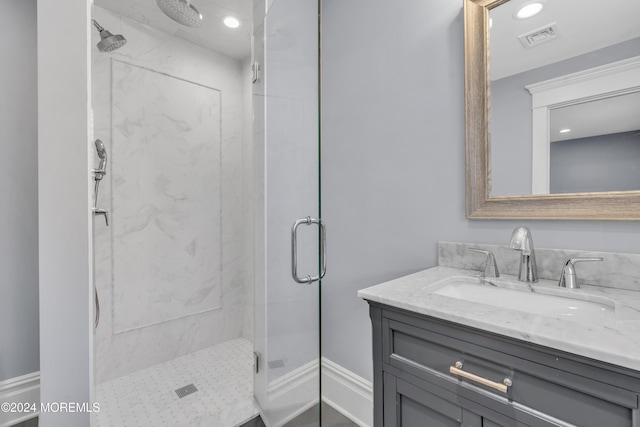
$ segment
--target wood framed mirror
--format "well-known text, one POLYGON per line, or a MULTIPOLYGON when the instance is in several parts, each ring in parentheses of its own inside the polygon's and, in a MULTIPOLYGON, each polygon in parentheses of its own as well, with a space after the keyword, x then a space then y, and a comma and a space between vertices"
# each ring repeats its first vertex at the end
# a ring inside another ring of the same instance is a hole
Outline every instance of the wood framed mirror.
POLYGON ((490 127, 491 93, 489 53, 490 35, 490 10, 509 2, 509 0, 464 0, 465 53, 465 105, 466 127, 466 199, 467 219, 526 219, 549 220, 604 220, 635 221, 640 220, 640 182, 637 191, 619 191, 543 194, 509 195, 492 195, 491 134, 490 127))

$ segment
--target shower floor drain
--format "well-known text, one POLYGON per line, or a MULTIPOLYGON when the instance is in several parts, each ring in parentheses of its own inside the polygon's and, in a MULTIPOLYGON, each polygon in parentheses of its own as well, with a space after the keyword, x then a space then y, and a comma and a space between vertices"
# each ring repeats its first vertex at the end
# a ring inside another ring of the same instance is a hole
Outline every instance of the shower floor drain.
POLYGON ((198 390, 194 384, 192 383, 178 389, 175 392, 179 398, 183 398, 189 395, 198 391, 198 390))

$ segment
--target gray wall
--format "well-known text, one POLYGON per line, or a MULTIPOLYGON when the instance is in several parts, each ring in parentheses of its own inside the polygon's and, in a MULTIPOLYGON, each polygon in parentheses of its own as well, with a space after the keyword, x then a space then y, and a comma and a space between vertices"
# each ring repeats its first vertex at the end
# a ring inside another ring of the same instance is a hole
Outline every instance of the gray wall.
POLYGON ((629 191, 640 190, 640 130, 626 132, 575 139, 551 143, 550 168, 550 193, 562 193, 599 191, 629 191))
POLYGON ((503 195, 531 194, 532 182, 532 125, 531 96, 524 86, 531 84, 613 62, 640 55, 640 37, 625 42, 562 61, 504 78, 491 83, 491 100, 492 188, 492 195, 503 195))
POLYGON ((523 225, 531 228, 537 247, 640 253, 640 223, 560 221, 468 221, 465 216, 465 165, 463 51, 463 20, 462 1, 438 0, 405 0, 394 2, 386 0, 323 0, 323 50, 322 216, 328 228, 328 271, 323 283, 323 355, 367 379, 372 379, 370 327, 367 304, 356 297, 356 290, 437 265, 437 240, 506 244, 514 227, 523 225))
MULTIPOLYGON (((91 404, 93 396, 93 269, 92 215, 90 209, 93 190, 87 159, 94 155, 90 125, 90 77, 90 30, 90 3, 73 0, 37 1, 38 15, 44 19, 38 19, 38 68, 47 72, 38 73, 38 193, 39 215, 40 387, 41 402, 74 402, 91 404)), ((91 414, 81 412, 48 412, 39 414, 39 427, 85 427, 90 425, 91 414)))
POLYGON ((39 370, 38 304, 38 231, 37 156, 37 67, 36 36, 36 0, 0 0, 0 57, 2 61, 0 68, 0 146, 2 150, 0 157, 0 193, 2 197, 0 204, 0 291, 0 381, 31 373, 39 370))

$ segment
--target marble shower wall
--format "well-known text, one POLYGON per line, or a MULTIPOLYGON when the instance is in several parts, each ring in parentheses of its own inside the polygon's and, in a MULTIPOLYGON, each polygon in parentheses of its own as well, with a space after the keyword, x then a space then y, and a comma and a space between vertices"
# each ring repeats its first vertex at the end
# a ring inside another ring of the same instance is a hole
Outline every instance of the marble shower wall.
POLYGON ((112 60, 112 130, 111 158, 112 196, 113 318, 114 332, 118 333, 168 321, 221 307, 221 280, 220 125, 220 91, 123 62, 112 60))
MULTIPOLYGON (((109 155, 108 173, 101 184, 98 206, 111 212, 113 226, 106 228, 100 216, 95 221, 95 278, 101 304, 101 320, 95 336, 96 383, 100 383, 240 336, 251 329, 243 323, 253 323, 244 301, 251 296, 245 253, 252 253, 245 235, 250 194, 245 162, 250 139, 243 139, 243 67, 240 62, 207 50, 94 6, 93 17, 114 34, 124 34, 128 45, 110 54, 92 52, 94 136, 103 140, 109 155)), ((93 45, 100 40, 94 31, 93 45)))

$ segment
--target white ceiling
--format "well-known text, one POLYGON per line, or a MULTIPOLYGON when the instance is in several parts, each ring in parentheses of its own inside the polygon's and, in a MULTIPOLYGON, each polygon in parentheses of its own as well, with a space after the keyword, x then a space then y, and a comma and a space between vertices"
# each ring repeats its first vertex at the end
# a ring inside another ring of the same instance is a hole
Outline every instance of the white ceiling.
POLYGON ((545 6, 540 14, 524 20, 515 19, 513 15, 523 5, 533 0, 511 0, 490 11, 491 22, 490 47, 491 80, 495 80, 572 57, 580 55, 634 38, 640 37, 640 0, 540 0, 545 6), (534 47, 526 48, 519 41, 518 36, 556 22, 560 37, 534 47))
MULTIPOLYGON (((253 12, 253 0, 196 0, 190 1, 203 16, 203 24, 197 28, 192 28, 180 25, 169 18, 158 8, 155 0, 94 0, 96 5, 112 12, 173 35, 208 49, 240 60, 250 56, 253 12), (230 29, 223 25, 222 18, 229 15, 237 17, 241 22, 241 26, 236 29, 230 29)), ((128 43, 136 43, 133 39, 128 43)))

